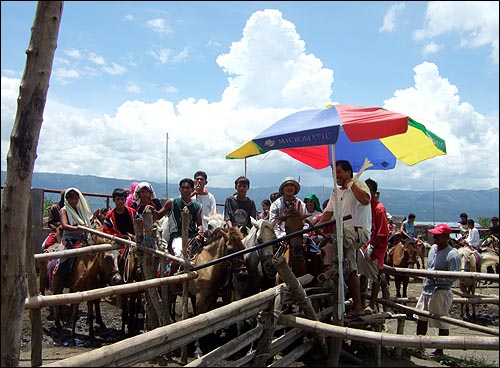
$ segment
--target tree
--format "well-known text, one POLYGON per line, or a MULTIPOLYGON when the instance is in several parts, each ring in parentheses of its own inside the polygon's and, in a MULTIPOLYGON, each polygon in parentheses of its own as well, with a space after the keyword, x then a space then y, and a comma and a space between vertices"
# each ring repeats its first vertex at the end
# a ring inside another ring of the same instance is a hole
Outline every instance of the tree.
POLYGON ((10 138, 10 144, 7 156, 7 168, 1 208, 1 279, 2 283, 1 294, 1 366, 19 366, 19 360, 24 304, 27 292, 26 275, 26 250, 30 201, 30 195, 34 164, 52 67, 58 36, 64 1, 38 1, 27 54, 27 61, 21 82, 15 119, 10 138))

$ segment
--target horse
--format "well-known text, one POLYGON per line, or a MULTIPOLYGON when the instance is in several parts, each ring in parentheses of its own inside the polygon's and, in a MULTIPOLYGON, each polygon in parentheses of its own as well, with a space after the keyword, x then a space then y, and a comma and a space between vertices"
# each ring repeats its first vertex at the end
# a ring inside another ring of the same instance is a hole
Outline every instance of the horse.
MULTIPOLYGON (((228 280, 231 280, 232 270, 238 269, 244 262, 243 255, 236 257, 197 270, 198 277, 188 281, 188 291, 193 307, 193 314, 197 315, 205 313, 214 309, 217 307, 217 301, 221 287, 228 284, 228 280)), ((191 262, 194 267, 199 266, 216 259, 221 258, 244 249, 243 240, 243 235, 238 227, 231 227, 228 231, 218 226, 212 233, 209 241, 202 249, 199 253, 195 254, 191 262)), ((196 340, 196 346, 195 355, 201 356, 201 352, 200 341, 196 340)), ((223 303, 229 302, 228 300, 223 298, 223 303)))
MULTIPOLYGON (((51 273, 59 260, 57 259, 52 262, 47 262, 46 266, 47 270, 46 277, 40 280, 42 295, 48 287, 55 295, 67 287, 70 293, 90 290, 108 285, 116 285, 121 284, 122 280, 119 274, 117 262, 118 256, 118 250, 112 250, 93 254, 84 254, 74 257, 73 265, 67 274, 63 278, 56 273, 53 277, 51 273)), ((96 310, 96 321, 102 330, 106 328, 100 313, 99 299, 97 300, 91 300, 87 302, 88 313, 87 316, 87 322, 89 330, 89 336, 91 340, 95 339, 93 323, 94 315, 94 305, 96 310)), ((73 344, 75 337, 76 322, 78 319, 79 302, 72 304, 72 338, 73 344)), ((54 310, 54 316, 56 328, 62 329, 58 306, 54 310)), ((65 250, 60 243, 52 249, 55 250, 65 250)))
MULTIPOLYGON (((484 252, 480 254, 469 246, 463 246, 457 250, 460 256, 460 271, 467 272, 480 272, 485 269, 494 264, 498 265, 499 259, 498 255, 491 252, 484 252)), ((461 291, 464 297, 474 296, 477 284, 477 279, 460 279, 459 283, 461 291)), ((468 303, 465 303, 465 309, 463 303, 461 306, 461 315, 464 319, 464 308, 466 315, 469 315, 469 307, 468 303)), ((473 320, 476 320, 476 311, 475 304, 472 304, 472 316, 473 320)))
MULTIPOLYGON (((247 274, 245 279, 235 281, 235 289, 236 295, 235 299, 241 299, 265 290, 276 285, 276 271, 272 262, 274 252, 272 246, 268 246, 245 254, 244 257, 247 274)), ((243 242, 246 249, 251 248, 260 244, 266 243, 276 239, 276 235, 274 231, 274 227, 272 223, 264 219, 257 220, 251 217, 252 227, 247 236, 244 237, 243 242)))
MULTIPOLYGON (((224 261, 205 268, 197 269, 198 277, 188 281, 188 288, 189 294, 195 296, 195 303, 194 314, 201 314, 209 311, 215 308, 219 290, 224 281, 223 277, 228 266, 231 267, 235 264, 237 266, 243 262, 243 255, 239 258, 224 261)), ((227 231, 219 227, 214 230, 215 234, 215 238, 210 243, 206 244, 200 252, 195 255, 191 263, 194 266, 198 266, 241 250, 245 249, 243 243, 243 236, 241 232, 237 227, 233 227, 227 230, 227 231)))
POLYGON ((419 268, 425 269, 426 265, 425 260, 426 254, 431 247, 431 244, 430 244, 422 239, 420 235, 417 237, 416 246, 417 260, 416 264, 418 269, 421 269, 419 268))
MULTIPOLYGON (((289 239, 286 243, 281 241, 280 245, 281 249, 277 252, 283 255, 286 262, 295 276, 298 277, 302 276, 308 273, 306 260, 304 256, 303 235, 299 235, 289 239)), ((287 235, 302 230, 304 227, 304 215, 293 208, 285 209, 285 210, 283 215, 278 218, 285 222, 285 231, 287 235)), ((283 282, 277 274, 277 284, 283 282)))
MULTIPOLYGON (((207 221, 208 228, 205 234, 204 244, 206 245, 211 243, 214 239, 220 239, 221 235, 217 229, 225 229, 227 226, 221 214, 217 213, 212 213, 208 216, 204 216, 207 221)), ((175 321, 176 314, 175 309, 176 298, 178 294, 181 294, 181 288, 176 285, 171 285, 168 287, 169 299, 169 311, 172 321, 175 321)), ((169 221, 168 217, 164 217, 161 221, 161 233, 162 243, 165 249, 167 249, 170 238, 169 227, 169 221)), ((164 270, 163 275, 166 276, 172 276, 178 268, 173 266, 173 261, 169 261, 167 265, 167 270, 164 270)), ((195 308, 194 295, 190 295, 190 297, 194 312, 195 308)), ((162 274, 161 270, 158 270, 159 276, 162 274)), ((202 249, 198 249, 199 252, 202 249)))
MULTIPOLYGON (((126 336, 132 336, 137 335, 140 331, 144 321, 141 324, 139 317, 139 312, 144 314, 143 297, 143 291, 129 293, 120 295, 117 299, 117 305, 121 310, 122 323, 121 328, 122 335, 126 336), (126 327, 128 327, 127 335, 125 333, 126 327)), ((120 273, 125 284, 140 281, 144 281, 144 277, 137 256, 135 247, 127 245, 120 257, 119 264, 120 273)))
MULTIPOLYGON (((413 269, 417 261, 416 242, 415 240, 408 239, 403 243, 399 242, 391 249, 387 252, 385 264, 389 266, 403 268, 408 268, 413 269)), ((407 292, 409 280, 409 276, 395 275, 396 297, 401 297, 401 282, 403 285, 402 296, 407 298, 407 292)), ((387 273, 387 284, 389 284, 389 276, 387 273)))
MULTIPOLYGON (((476 272, 480 271, 480 263, 478 253, 477 251, 468 246, 464 246, 457 249, 460 256, 460 271, 467 272, 476 272)), ((477 284, 477 279, 459 279, 460 290, 463 294, 463 297, 474 296, 477 284)), ((465 302, 465 309, 463 304, 461 304, 461 314, 462 320, 464 317, 464 308, 466 314, 469 315, 469 304, 465 302)), ((472 316, 473 320, 476 320, 476 308, 475 304, 472 304, 472 316)))

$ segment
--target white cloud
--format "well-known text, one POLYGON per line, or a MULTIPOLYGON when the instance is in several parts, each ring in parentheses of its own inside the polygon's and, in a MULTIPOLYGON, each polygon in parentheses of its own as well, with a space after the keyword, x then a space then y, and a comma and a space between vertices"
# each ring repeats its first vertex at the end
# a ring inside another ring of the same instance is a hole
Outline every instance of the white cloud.
POLYGON ((88 59, 94 63, 99 65, 103 65, 106 64, 104 57, 96 55, 95 53, 91 52, 90 51, 88 58, 88 59))
POLYGON ((396 19, 399 14, 405 9, 405 4, 403 3, 398 3, 400 4, 393 5, 389 8, 384 18, 383 25, 380 27, 379 32, 392 32, 395 30, 396 26, 396 19))
POLYGON ((438 51, 442 49, 442 46, 441 46, 434 42, 430 42, 424 47, 423 52, 424 55, 428 55, 437 53, 438 51))
POLYGON ((288 107, 301 108, 307 106, 322 106, 329 101, 332 92, 333 70, 323 68, 322 62, 312 54, 305 54, 305 43, 300 37, 292 23, 282 18, 281 11, 268 9, 253 13, 247 22, 243 32, 243 37, 240 41, 232 43, 229 53, 221 55, 217 58, 217 62, 230 77, 228 79, 229 85, 224 92, 223 100, 227 102, 237 100, 238 106, 270 107, 288 107))
POLYGON ((129 83, 126 87, 127 92, 137 94, 141 93, 141 88, 137 85, 133 83, 129 83))
POLYGON ((153 19, 146 22, 146 26, 161 36, 168 36, 173 34, 173 30, 172 29, 166 20, 162 18, 156 18, 158 19, 153 19))
POLYGON ((190 47, 184 47, 182 51, 178 53, 174 50, 169 48, 162 48, 156 45, 156 50, 150 50, 146 53, 152 56, 156 59, 162 64, 166 64, 170 62, 175 63, 179 62, 189 56, 190 47))
MULTIPOLYGON (((186 98, 175 104, 162 98, 148 103, 138 100, 127 101, 105 114, 98 114, 61 104, 54 97, 47 100, 35 165, 36 172, 77 173, 134 180, 164 181, 166 164, 166 136, 168 132, 168 178, 174 183, 200 169, 208 172, 210 187, 232 187, 233 179, 244 173, 244 160, 225 160, 227 154, 281 118, 305 107, 321 107, 331 100, 333 71, 324 67, 320 59, 306 52, 306 45, 290 22, 284 19, 278 10, 266 10, 254 13, 247 22, 241 39, 233 42, 229 52, 217 58, 217 63, 229 75, 228 84, 220 100, 210 103, 204 99, 186 98), (53 145, 54 137, 63 140, 61 144, 53 145)), ((448 154, 408 167, 402 164, 390 171, 370 171, 364 176, 373 178, 384 188, 431 190, 434 178, 438 188, 456 188, 487 189, 498 186, 498 116, 484 116, 466 101, 461 101, 458 87, 441 74, 436 64, 422 63, 414 67, 414 83, 397 90, 383 104, 387 109, 408 114, 446 140, 448 154)), ((248 174, 254 187, 275 185, 285 176, 301 177, 303 185, 326 185, 328 191, 332 186, 331 169, 312 170, 279 151, 247 159, 248 174)), ((2 165, 4 169, 19 91, 20 78, 2 77, 2 165)), ((78 76, 77 71, 54 69, 57 74, 78 76)), ((165 85, 166 92, 177 93, 174 87, 165 85)))
POLYGON ((176 55, 174 56, 172 61, 175 63, 182 61, 180 60, 186 59, 189 55, 189 47, 184 47, 183 50, 176 55))
POLYGON ((80 74, 75 69, 61 68, 56 68, 52 71, 51 75, 55 77, 58 82, 64 85, 69 83, 75 79, 80 78, 80 74))
POLYGON ((488 45, 492 47, 491 59, 497 66, 499 62, 499 1, 449 2, 429 2, 426 15, 425 28, 414 31, 414 39, 419 40, 434 38, 452 32, 458 33, 461 37, 459 46, 474 48, 488 45))
POLYGON ((114 62, 113 63, 112 61, 111 66, 103 66, 102 69, 109 74, 116 75, 124 74, 127 70, 125 67, 114 62))
POLYGON ((160 62, 160 63, 165 64, 169 61, 170 57, 174 52, 174 50, 170 49, 159 49, 155 51, 153 50, 148 51, 147 53, 152 56, 160 62))
POLYGON ((69 50, 65 50, 64 53, 69 56, 76 59, 80 59, 82 57, 80 51, 76 49, 67 49, 69 50))
POLYGON ((125 15, 123 19, 126 21, 134 21, 135 19, 136 18, 132 15, 130 14, 126 14, 128 15, 125 15))
POLYGON ((393 171, 387 174, 388 181, 396 175, 425 181, 434 178, 439 178, 441 188, 453 189, 466 187, 473 188, 487 188, 498 187, 499 150, 498 117, 486 117, 476 111, 473 106, 466 102, 461 102, 458 88, 439 74, 438 67, 432 63, 425 62, 414 67, 415 77, 415 86, 402 90, 397 90, 392 98, 385 101, 384 107, 390 110, 409 115, 426 126, 430 130, 446 141, 447 155, 434 158, 411 167, 399 166, 397 173, 393 171), (472 178, 469 173, 476 173, 472 178), (470 180, 468 185, 463 185, 470 180))
POLYGON ((167 85, 169 86, 166 86, 162 89, 168 94, 174 94, 178 92, 178 89, 173 86, 167 85))

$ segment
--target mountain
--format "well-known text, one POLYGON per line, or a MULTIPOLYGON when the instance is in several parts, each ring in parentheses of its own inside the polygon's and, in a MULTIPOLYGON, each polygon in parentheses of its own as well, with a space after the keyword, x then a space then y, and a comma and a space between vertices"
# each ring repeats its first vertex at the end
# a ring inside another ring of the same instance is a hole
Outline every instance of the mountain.
MULTIPOLYGON (((477 221, 479 217, 487 217, 498 216, 499 200, 499 188, 493 188, 488 190, 467 190, 463 189, 449 190, 423 191, 416 191, 391 189, 381 190, 381 200, 388 212, 394 215, 406 216, 410 211, 417 215, 416 222, 454 222, 459 220, 459 213, 464 212, 477 221)), ((126 188, 130 186, 131 180, 106 178, 94 176, 45 173, 33 173, 32 187, 55 190, 61 190, 72 186, 83 192, 110 195, 116 187, 126 188)), ((260 203, 264 199, 268 199, 270 194, 278 189, 278 185, 274 187, 263 187, 257 188, 251 187, 248 194, 256 202, 257 210, 261 209, 260 203)), ((319 186, 309 187, 303 186, 298 196, 303 199, 308 193, 315 193, 319 198, 321 203, 330 196, 331 188, 319 186)), ((215 197, 222 213, 225 198, 235 192, 234 188, 227 188, 207 187, 215 197)), ((150 182, 159 198, 166 198, 165 183, 150 182)), ((93 209, 106 206, 103 199, 91 197, 88 203, 93 209)), ((179 192, 177 184, 168 183, 168 197, 178 196, 179 192)), ((55 201, 59 201, 59 195, 55 193, 46 193, 47 197, 55 201)), ((1 182, 4 183, 6 172, 1 171, 1 182)))

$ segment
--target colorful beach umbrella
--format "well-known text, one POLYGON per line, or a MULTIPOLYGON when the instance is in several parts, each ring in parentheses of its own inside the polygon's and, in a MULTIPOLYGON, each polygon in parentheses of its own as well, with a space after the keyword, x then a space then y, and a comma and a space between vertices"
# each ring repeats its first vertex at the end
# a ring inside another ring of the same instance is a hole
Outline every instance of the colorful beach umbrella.
POLYGON ((332 152, 331 145, 335 145, 336 160, 349 160, 355 172, 361 168, 366 157, 373 164, 368 170, 386 170, 394 168, 398 160, 409 166, 436 156, 446 154, 445 141, 430 131, 422 124, 408 116, 386 110, 379 107, 362 107, 347 105, 335 105, 324 109, 314 109, 296 112, 278 121, 252 139, 228 154, 226 159, 240 159, 262 154, 274 150, 280 150, 297 160, 317 169, 322 169, 332 165, 332 152))
MULTIPOLYGON (((315 109, 296 112, 278 121, 255 137, 227 155, 226 159, 240 159, 262 154, 274 150, 279 150, 316 169, 320 169, 331 166, 334 184, 335 212, 337 240, 337 257, 343 260, 343 227, 341 226, 342 210, 338 200, 335 172, 335 161, 348 159, 358 176, 366 169, 388 170, 394 168, 398 160, 410 166, 436 156, 446 154, 445 141, 408 116, 386 110, 379 107, 363 107, 347 105, 335 105, 322 109, 315 109)), ((343 321, 344 304, 343 283, 343 269, 342 262, 338 262, 338 287, 337 310, 339 320, 343 321)))

